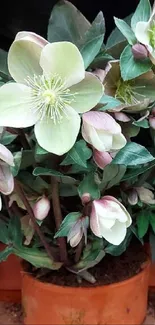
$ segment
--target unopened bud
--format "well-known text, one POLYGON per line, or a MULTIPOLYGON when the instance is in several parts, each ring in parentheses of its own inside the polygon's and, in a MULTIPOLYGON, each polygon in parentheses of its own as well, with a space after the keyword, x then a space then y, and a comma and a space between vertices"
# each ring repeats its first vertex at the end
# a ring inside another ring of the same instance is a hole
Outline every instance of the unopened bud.
POLYGON ((129 122, 130 120, 130 119, 127 115, 127 114, 120 112, 115 112, 114 115, 115 119, 122 122, 129 122))
POLYGON ((128 203, 131 205, 136 205, 138 202, 138 195, 136 190, 135 189, 131 189, 128 193, 128 203))
POLYGON ((143 60, 148 57, 148 51, 146 47, 143 45, 138 43, 132 46, 132 52, 135 59, 139 60, 143 60))
POLYGON ((151 127, 151 128, 155 129, 155 117, 151 116, 149 118, 149 123, 151 127))
POLYGON ((34 214, 36 219, 41 221, 45 219, 45 218, 48 214, 50 209, 50 202, 48 198, 46 197, 42 197, 41 199, 34 204, 33 209, 34 214))
POLYGON ((136 187, 136 190, 138 194, 140 201, 146 204, 155 204, 155 200, 154 195, 152 191, 146 188, 142 187, 136 187))
POLYGON ((102 152, 95 149, 94 148, 93 157, 93 158, 96 164, 100 169, 104 169, 107 165, 111 163, 112 159, 112 158, 108 152, 102 152))
POLYGON ((84 205, 90 202, 91 198, 90 194, 88 193, 84 193, 82 196, 81 200, 82 200, 83 205, 84 205))

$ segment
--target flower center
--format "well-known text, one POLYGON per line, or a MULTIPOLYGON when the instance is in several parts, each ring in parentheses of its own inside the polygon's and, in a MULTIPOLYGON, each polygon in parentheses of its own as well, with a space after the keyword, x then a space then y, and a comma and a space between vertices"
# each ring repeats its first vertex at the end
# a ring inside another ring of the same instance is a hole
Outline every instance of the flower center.
POLYGON ((55 124, 60 123, 64 115, 64 113, 67 117, 66 109, 65 111, 66 106, 70 105, 75 99, 75 94, 71 94, 70 89, 66 89, 66 85, 62 78, 57 75, 52 76, 51 78, 47 78, 43 75, 41 76, 37 76, 35 74, 33 78, 27 77, 26 81, 30 88, 31 86, 32 96, 31 94, 32 102, 32 109, 38 111, 40 115, 40 119, 48 120, 49 118, 53 120, 55 124))
POLYGON ((150 42, 150 44, 154 50, 155 46, 155 21, 153 21, 150 25, 150 29, 148 31, 150 42))
POLYGON ((116 85, 116 89, 115 98, 116 98, 124 103, 129 105, 133 104, 137 104, 138 100, 135 98, 136 92, 135 93, 132 87, 133 86, 131 81, 124 81, 121 79, 120 78, 116 85))

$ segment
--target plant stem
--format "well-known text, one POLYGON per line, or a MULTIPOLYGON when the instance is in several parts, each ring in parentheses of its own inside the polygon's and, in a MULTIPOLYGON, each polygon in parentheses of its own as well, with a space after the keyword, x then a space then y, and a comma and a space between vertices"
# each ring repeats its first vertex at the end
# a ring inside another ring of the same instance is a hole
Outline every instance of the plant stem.
MULTIPOLYGON (((51 177, 52 191, 52 197, 53 211, 55 220, 56 230, 58 231, 59 228, 63 220, 61 211, 59 195, 59 187, 58 182, 55 177, 51 177)), ((66 265, 70 264, 69 263, 67 252, 66 242, 64 238, 58 238, 59 247, 60 251, 60 256, 61 262, 62 262, 66 265)))
POLYGON ((76 249, 75 257, 74 261, 76 262, 74 263, 78 263, 80 259, 82 252, 83 248, 84 238, 82 238, 76 249))
POLYGON ((22 129, 18 129, 18 133, 20 137, 21 143, 24 149, 26 150, 30 150, 31 148, 31 147, 27 139, 23 130, 22 129))
POLYGON ((53 256, 52 254, 52 250, 48 243, 47 243, 43 233, 41 231, 39 226, 36 221, 33 211, 28 201, 22 188, 19 183, 15 179, 15 189, 19 196, 23 202, 25 206, 33 224, 34 228, 40 239, 48 255, 53 262, 53 256))

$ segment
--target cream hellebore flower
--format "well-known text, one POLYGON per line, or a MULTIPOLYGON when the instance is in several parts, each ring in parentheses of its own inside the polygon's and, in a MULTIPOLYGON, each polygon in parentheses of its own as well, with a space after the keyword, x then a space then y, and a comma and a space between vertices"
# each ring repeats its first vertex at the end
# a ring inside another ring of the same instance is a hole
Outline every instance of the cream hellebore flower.
POLYGON ((105 95, 109 95, 119 100, 122 104, 114 109, 112 109, 112 112, 119 111, 123 110, 123 111, 135 113, 143 110, 147 108, 150 102, 155 100, 155 93, 152 88, 155 88, 155 74, 151 71, 147 72, 136 78, 128 81, 124 81, 121 77, 120 66, 118 60, 111 60, 107 65, 105 71, 106 71, 106 75, 104 79, 105 95), (149 92, 151 88, 152 93, 149 92))
POLYGON ((126 140, 124 136, 121 132, 121 128, 119 124, 115 121, 113 117, 106 113, 104 112, 93 111, 83 114, 82 118, 83 122, 82 129, 82 135, 84 139, 96 149, 99 151, 115 151, 120 149, 125 146, 126 142, 126 140))
POLYGON ((105 196, 98 200, 94 200, 92 204, 92 209, 90 219, 90 226, 92 231, 96 236, 101 238, 101 237, 105 238, 108 242, 114 245, 119 245, 124 239, 126 235, 127 229, 131 224, 132 222, 130 215, 123 205, 116 199, 114 197, 110 196, 105 196))
POLYGON ((100 81, 93 74, 85 72, 83 59, 77 47, 73 44, 69 42, 56 42, 51 44, 36 34, 27 32, 19 32, 11 46, 8 55, 8 65, 9 71, 16 83, 12 82, 3 85, 0 89, 0 126, 23 128, 21 127, 29 127, 35 125, 34 130, 36 138, 40 146, 50 152, 61 155, 67 152, 75 143, 80 127, 80 117, 78 113, 83 113, 93 108, 99 101, 103 94, 103 87, 100 81))
POLYGON ((135 31, 135 35, 138 41, 146 46, 147 49, 149 53, 150 60, 151 60, 154 65, 155 63, 155 9, 154 9, 150 18, 148 22, 141 21, 136 24, 135 31))
MULTIPOLYGON (((14 166, 14 159, 12 154, 4 145, 0 144, 0 192, 4 194, 4 195, 8 195, 13 191, 14 185, 14 179, 10 169, 10 166, 14 166)), ((1 197, 0 198, 0 209, 2 208, 2 204, 1 197)))

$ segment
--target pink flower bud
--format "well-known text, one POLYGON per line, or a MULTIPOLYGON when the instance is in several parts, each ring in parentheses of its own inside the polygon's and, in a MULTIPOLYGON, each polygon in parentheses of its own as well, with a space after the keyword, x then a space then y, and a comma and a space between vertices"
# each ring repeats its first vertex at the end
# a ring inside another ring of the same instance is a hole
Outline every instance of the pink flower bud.
POLYGON ((155 199, 154 195, 152 191, 146 188, 142 187, 136 187, 136 190, 138 194, 140 201, 146 204, 155 204, 155 199))
POLYGON ((42 197, 41 199, 34 204, 33 209, 34 214, 36 219, 41 221, 45 219, 45 218, 48 214, 50 209, 50 202, 48 198, 46 197, 42 197))
POLYGON ((115 119, 122 122, 129 122, 130 120, 130 119, 127 115, 127 114, 120 112, 115 112, 114 115, 115 119))
POLYGON ((131 189, 128 193, 128 201, 130 205, 136 205, 138 202, 138 195, 136 190, 135 189, 131 189))
POLYGON ((151 115, 155 116, 155 107, 154 107, 151 112, 151 115))
POLYGON ((108 152, 103 152, 99 151, 96 149, 94 149, 93 156, 93 158, 96 164, 99 168, 104 169, 107 165, 111 163, 112 159, 112 158, 108 152))
POLYGON ((149 118, 149 123, 151 127, 151 128, 155 129, 155 117, 151 116, 149 118))
POLYGON ((138 43, 132 46, 132 52, 135 59, 142 60, 148 57, 148 52, 147 48, 143 45, 139 43, 138 43))
POLYGON ((91 197, 89 193, 84 193, 82 196, 81 201, 82 199, 82 203, 83 205, 89 203, 91 199, 91 197))

